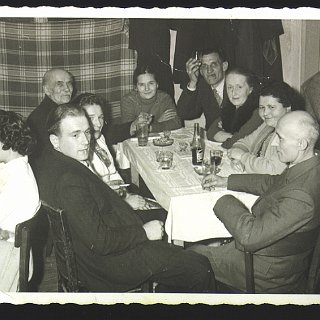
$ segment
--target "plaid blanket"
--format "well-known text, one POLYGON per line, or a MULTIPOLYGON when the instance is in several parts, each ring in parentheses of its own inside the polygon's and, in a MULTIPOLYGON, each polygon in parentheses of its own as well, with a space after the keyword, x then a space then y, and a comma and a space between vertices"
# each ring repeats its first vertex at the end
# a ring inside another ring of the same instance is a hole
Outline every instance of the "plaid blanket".
POLYGON ((77 92, 93 92, 104 97, 113 119, 118 122, 120 115, 120 103, 121 97, 132 89, 132 76, 136 63, 135 51, 128 49, 129 38, 127 19, 80 19, 56 20, 42 23, 30 22, 30 18, 22 22, 20 18, 16 23, 0 20, 0 108, 15 111, 27 116, 41 101, 44 95, 41 84, 44 73, 53 67, 58 67, 69 71, 75 76, 77 92))

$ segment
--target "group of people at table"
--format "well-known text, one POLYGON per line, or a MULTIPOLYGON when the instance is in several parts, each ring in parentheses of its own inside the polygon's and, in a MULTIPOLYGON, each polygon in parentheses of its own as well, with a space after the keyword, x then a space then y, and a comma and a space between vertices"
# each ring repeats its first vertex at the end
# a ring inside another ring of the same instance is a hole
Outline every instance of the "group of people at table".
POLYGON ((157 290, 161 292, 216 292, 215 279, 239 290, 245 291, 244 248, 253 251, 256 292, 271 293, 304 293, 308 266, 320 225, 320 162, 314 148, 319 136, 319 125, 311 115, 304 110, 303 99, 285 82, 271 81, 263 87, 259 86, 253 75, 241 68, 228 69, 228 64, 220 48, 210 48, 202 52, 199 58, 190 58, 186 63, 186 70, 190 81, 182 93, 176 105, 169 95, 158 89, 158 82, 151 65, 139 65, 133 75, 135 89, 123 97, 121 103, 122 124, 106 123, 104 115, 104 102, 97 94, 85 93, 74 96, 74 79, 70 73, 61 69, 52 69, 46 72, 43 78, 44 99, 25 121, 17 113, 1 110, 0 117, 0 251, 0 286, 2 291, 16 291, 18 275, 18 250, 13 245, 15 225, 33 216, 40 207, 40 198, 54 207, 65 210, 71 234, 79 279, 83 287, 95 292, 123 292, 131 290, 148 280, 158 283, 157 290), (233 165, 244 173, 226 177, 210 174, 203 178, 202 187, 210 192, 216 187, 225 187, 231 190, 248 192, 259 196, 251 210, 233 196, 225 195, 216 202, 213 212, 224 224, 235 240, 217 247, 197 244, 187 249, 169 244, 164 239, 165 209, 148 209, 145 198, 131 184, 124 199, 113 188, 113 181, 123 180, 118 171, 111 146, 134 136, 141 112, 152 114, 149 132, 179 129, 184 121, 197 118, 204 112, 208 139, 222 143, 233 165))

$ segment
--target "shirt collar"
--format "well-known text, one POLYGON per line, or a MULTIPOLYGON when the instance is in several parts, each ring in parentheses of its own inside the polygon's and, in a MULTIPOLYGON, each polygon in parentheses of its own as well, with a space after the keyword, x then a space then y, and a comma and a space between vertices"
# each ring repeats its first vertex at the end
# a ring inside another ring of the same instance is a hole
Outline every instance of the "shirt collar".
POLYGON ((212 86, 212 89, 216 89, 217 92, 222 99, 223 97, 224 88, 225 78, 223 78, 222 81, 220 81, 216 87, 212 86))

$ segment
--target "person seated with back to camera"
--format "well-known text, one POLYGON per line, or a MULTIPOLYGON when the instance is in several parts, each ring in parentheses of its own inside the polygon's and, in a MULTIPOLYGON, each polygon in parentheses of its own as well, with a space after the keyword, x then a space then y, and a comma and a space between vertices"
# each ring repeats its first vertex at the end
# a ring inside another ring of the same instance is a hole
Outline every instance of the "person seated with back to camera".
POLYGON ((263 122, 258 113, 259 98, 258 85, 257 79, 248 71, 242 68, 234 68, 226 73, 226 88, 228 99, 221 109, 221 116, 213 122, 208 130, 207 135, 208 140, 210 140, 222 143, 222 147, 227 149, 231 148, 234 143, 252 132, 263 122))
POLYGON ((307 282, 307 275, 310 264, 310 260, 319 235, 320 217, 320 158, 315 153, 314 147, 319 135, 319 126, 316 120, 306 111, 293 111, 286 114, 277 122, 273 144, 276 149, 282 163, 288 164, 288 168, 279 175, 257 174, 233 174, 227 177, 212 174, 205 177, 202 182, 203 189, 210 189, 217 187, 225 187, 229 190, 251 193, 260 196, 250 210, 239 200, 232 195, 224 195, 217 201, 213 209, 214 213, 222 222, 235 240, 223 246, 215 247, 196 245, 191 249, 206 256, 210 261, 217 280, 242 291, 246 291, 246 276, 244 251, 249 251, 253 253, 253 261, 255 288, 256 293, 305 293, 307 282))
POLYGON ((280 161, 276 148, 272 143, 275 136, 275 128, 280 118, 292 110, 304 109, 304 102, 300 95, 292 88, 284 82, 272 82, 261 88, 259 100, 259 116, 263 119, 263 123, 254 131, 250 134, 234 143, 231 149, 227 150, 227 156, 231 159, 233 167, 241 172, 251 173, 272 174, 280 174, 288 165, 280 161))
POLYGON ((73 104, 69 103, 57 107, 50 115, 48 122, 48 133, 52 148, 43 152, 34 170, 38 185, 41 198, 53 207, 65 210, 72 240, 79 280, 82 286, 93 292, 124 292, 134 289, 146 281, 150 280, 158 283, 158 289, 166 292, 170 291, 179 292, 212 292, 214 288, 214 276, 207 258, 195 253, 187 252, 182 248, 167 243, 161 240, 164 233, 164 226, 162 221, 152 220, 145 223, 136 212, 107 185, 93 173, 87 165, 90 151, 91 129, 89 122, 84 110, 73 104))
MULTIPOLYGON (((19 249, 14 247, 14 234, 16 225, 33 217, 40 207, 38 189, 33 172, 28 162, 28 157, 35 146, 35 140, 32 135, 30 129, 26 124, 21 115, 15 113, 11 111, 6 111, 0 110, 0 215, 0 291, 17 291, 19 272, 19 249)), ((29 273, 32 274, 32 267, 29 273)))
POLYGON ((150 132, 161 132, 167 130, 173 130, 181 128, 181 120, 177 115, 175 103, 168 94, 158 89, 158 86, 156 74, 150 65, 139 65, 135 70, 133 76, 133 82, 136 88, 124 96, 121 100, 121 118, 123 123, 135 120, 139 115, 141 113, 146 113, 152 116, 152 121, 149 127, 150 132))
MULTIPOLYGON (((103 128, 109 124, 105 120, 103 111, 104 103, 103 99, 97 95, 90 93, 82 93, 73 102, 85 111, 90 122, 93 132, 92 146, 89 158, 90 168, 103 182, 112 187, 114 183, 124 182, 116 167, 113 157, 106 142, 109 132, 113 137, 113 142, 122 140, 124 137, 123 132, 121 138, 116 139, 116 134, 114 133, 120 131, 122 132, 124 128, 123 124, 119 124, 109 125, 110 128, 106 130, 103 128), (105 135, 102 134, 103 130, 105 135)), ((126 192, 124 200, 135 210, 139 210, 138 213, 144 216, 146 214, 150 217, 150 213, 156 218, 164 222, 167 215, 166 211, 157 204, 153 205, 157 208, 149 212, 150 207, 152 203, 145 198, 135 193, 139 190, 131 190, 135 188, 130 184, 131 193, 126 192)), ((131 123, 134 123, 139 120, 137 119, 131 123)))

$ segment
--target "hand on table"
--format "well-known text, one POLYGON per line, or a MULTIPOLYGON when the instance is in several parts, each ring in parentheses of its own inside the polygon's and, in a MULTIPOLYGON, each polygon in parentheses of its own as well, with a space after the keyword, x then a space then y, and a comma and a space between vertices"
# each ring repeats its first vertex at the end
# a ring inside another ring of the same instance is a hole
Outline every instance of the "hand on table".
POLYGON ((233 148, 232 148, 227 151, 227 153, 228 157, 232 160, 238 160, 240 161, 243 154, 246 153, 245 151, 239 148, 235 148, 237 147, 233 148))
POLYGON ((143 227, 149 240, 161 240, 164 234, 164 229, 163 222, 158 220, 153 220, 144 224, 143 227))
POLYGON ((241 172, 241 173, 244 172, 244 167, 242 163, 241 162, 241 161, 233 159, 232 161, 231 159, 231 167, 234 171, 241 172))
POLYGON ((199 75, 199 70, 201 63, 200 61, 195 59, 196 58, 190 58, 186 63, 186 70, 190 80, 189 85, 190 88, 194 88, 195 90, 199 75))
POLYGON ((223 142, 232 137, 232 134, 222 130, 220 131, 218 131, 214 136, 214 140, 218 142, 223 142))
POLYGON ((215 187, 227 187, 227 183, 228 179, 227 177, 223 177, 216 175, 212 174, 208 174, 210 175, 205 176, 202 181, 202 187, 204 190, 208 190, 210 191, 215 189, 215 187))
POLYGON ((143 197, 139 195, 135 194, 128 194, 125 200, 134 210, 141 209, 139 210, 143 210, 146 204, 146 203, 143 197))
POLYGON ((162 122, 167 121, 176 117, 176 111, 172 110, 173 109, 168 109, 166 110, 165 110, 163 114, 159 117, 158 122, 162 122))

